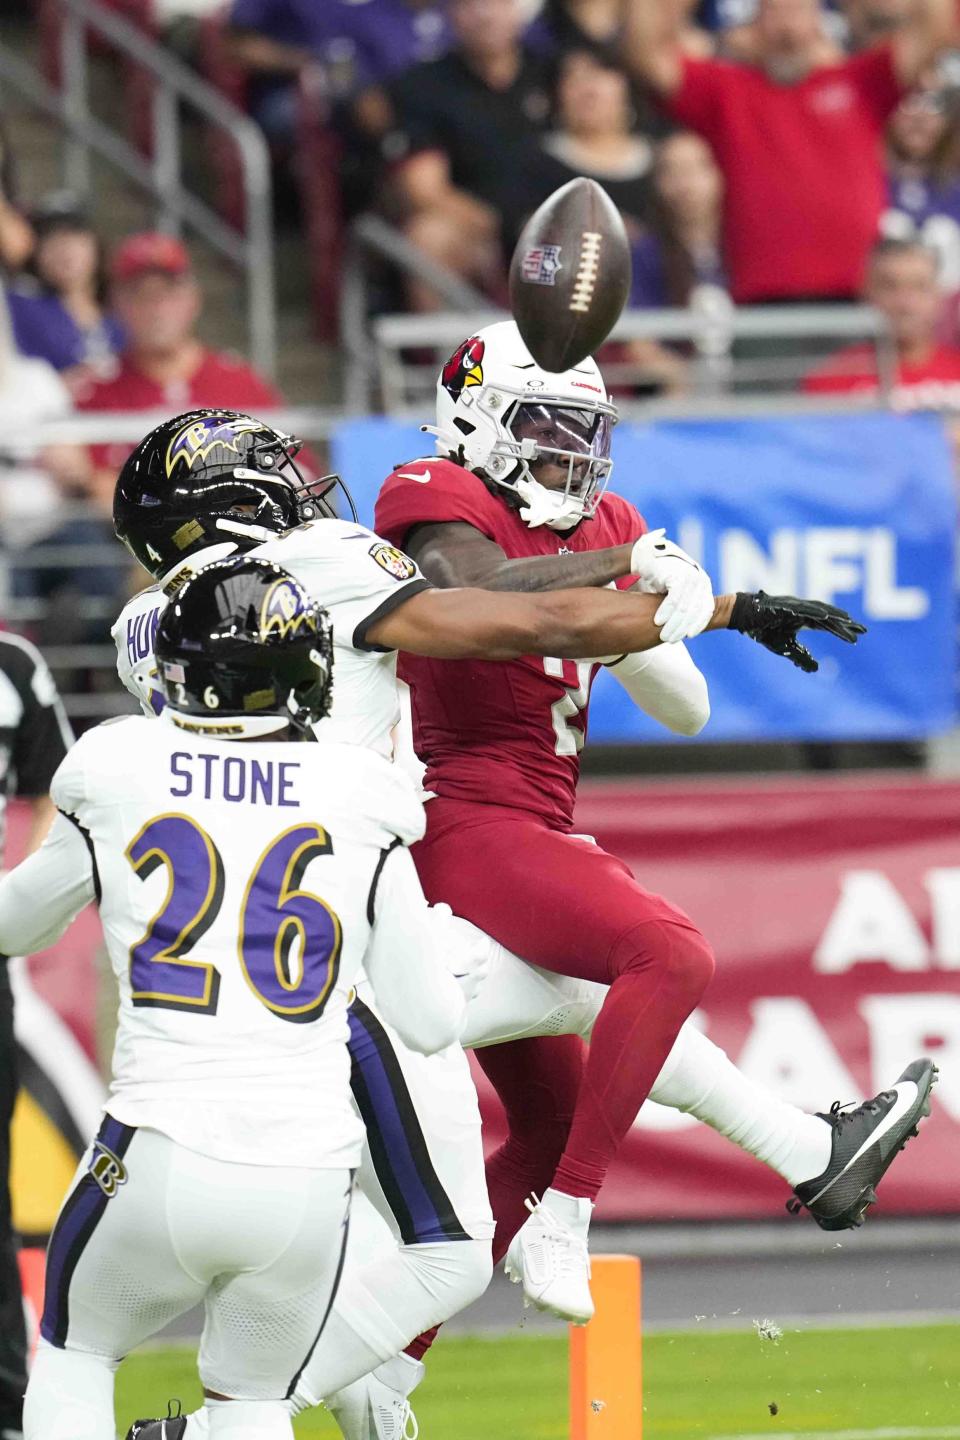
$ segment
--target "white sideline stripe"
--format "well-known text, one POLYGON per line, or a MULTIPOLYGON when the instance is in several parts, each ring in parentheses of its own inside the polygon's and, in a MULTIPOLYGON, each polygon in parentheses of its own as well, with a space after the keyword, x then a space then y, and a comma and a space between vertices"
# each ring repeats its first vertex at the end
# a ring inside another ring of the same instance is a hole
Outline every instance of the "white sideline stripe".
MULTIPOLYGON (((956 1440, 960 1435, 960 1427, 950 1426, 946 1427, 902 1427, 840 1430, 829 1431, 778 1433, 777 1440, 956 1440)), ((767 1432, 755 1432, 748 1434, 713 1436, 709 1440, 757 1440, 760 1435, 767 1432)))
MULTIPOLYGON (((817 1331, 860 1330, 894 1327, 918 1328, 948 1325, 956 1327, 958 1311, 954 1310, 905 1310, 854 1312, 842 1314, 805 1314, 779 1313, 777 1318, 787 1336, 817 1331)), ((750 1330, 750 1316, 741 1310, 740 1314, 712 1315, 692 1324, 687 1317, 643 1322, 644 1333, 653 1334, 665 1333, 711 1335, 750 1330)))

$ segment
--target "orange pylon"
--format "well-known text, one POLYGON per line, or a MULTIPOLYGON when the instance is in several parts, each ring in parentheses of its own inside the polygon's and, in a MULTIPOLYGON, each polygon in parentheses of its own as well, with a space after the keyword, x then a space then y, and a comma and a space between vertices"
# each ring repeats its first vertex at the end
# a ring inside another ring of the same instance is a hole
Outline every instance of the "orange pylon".
POLYGON ((592 1257, 591 1289, 596 1313, 587 1326, 570 1326, 570 1440, 641 1440, 643 1427, 641 1322, 642 1286, 640 1259, 625 1255, 597 1255, 592 1257))

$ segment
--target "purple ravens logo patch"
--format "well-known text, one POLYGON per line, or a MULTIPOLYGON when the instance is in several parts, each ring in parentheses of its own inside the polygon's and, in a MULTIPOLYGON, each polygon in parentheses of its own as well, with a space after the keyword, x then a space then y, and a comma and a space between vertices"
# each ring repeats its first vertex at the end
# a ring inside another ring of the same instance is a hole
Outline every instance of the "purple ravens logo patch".
POLYGON ((305 625, 312 629, 316 628, 312 612, 308 609, 305 597, 299 586, 289 576, 274 581, 262 602, 260 616, 260 640, 265 641, 275 634, 282 639, 295 634, 305 625))
POLYGON ((239 456, 238 438, 242 435, 263 431, 265 427, 260 422, 250 419, 215 414, 193 419, 178 430, 170 442, 167 450, 165 463, 167 477, 171 476, 178 463, 182 461, 188 470, 208 457, 218 446, 239 456))

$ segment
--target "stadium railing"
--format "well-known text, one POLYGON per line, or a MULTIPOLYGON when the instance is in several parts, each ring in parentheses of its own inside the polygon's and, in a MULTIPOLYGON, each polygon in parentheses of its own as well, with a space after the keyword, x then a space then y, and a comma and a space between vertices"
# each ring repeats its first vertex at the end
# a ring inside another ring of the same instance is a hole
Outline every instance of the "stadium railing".
MULTIPOLYGON (((625 312, 599 356, 605 379, 624 415, 727 413, 744 400, 753 411, 780 410, 786 404, 823 408, 823 398, 797 395, 802 380, 840 347, 867 341, 874 351, 882 399, 889 397, 895 377, 895 355, 886 322, 876 310, 864 305, 805 305, 781 307, 719 307, 625 312), (685 363, 682 391, 662 393, 643 355, 630 350, 633 343, 647 341, 668 347, 685 363)), ((433 395, 437 374, 445 359, 462 339, 487 324, 509 318, 507 313, 486 308, 465 313, 460 309, 425 315, 384 315, 373 320, 368 356, 351 355, 346 385, 348 408, 361 411, 378 399, 388 414, 418 407, 433 395)))
POLYGON ((11 46, 0 41, 0 81, 33 108, 58 125, 63 135, 62 182, 78 195, 92 197, 92 157, 97 157, 156 202, 158 228, 178 233, 184 226, 244 274, 249 352, 258 369, 271 376, 275 371, 276 341, 270 150, 257 124, 193 70, 122 15, 91 0, 47 0, 59 46, 54 84, 11 46), (182 108, 201 115, 206 124, 227 135, 237 149, 244 192, 243 229, 229 224, 184 181, 182 108), (150 107, 147 154, 95 114, 89 50, 93 40, 103 40, 149 78, 150 107))
MULTIPOLYGON (((645 407, 660 388, 647 360, 630 348, 633 342, 653 341, 670 348, 676 358, 684 362, 683 393, 657 400, 662 413, 685 413, 737 397, 761 398, 795 392, 803 377, 842 345, 868 340, 875 349, 882 391, 889 394, 895 371, 895 355, 883 316, 868 306, 843 304, 735 307, 722 292, 705 286, 696 302, 686 309, 626 310, 600 356, 605 377, 625 415, 635 408, 639 397, 645 407)), ((381 405, 390 414, 420 406, 432 396, 437 371, 452 350, 467 335, 492 322, 510 318, 477 289, 410 243, 400 230, 379 216, 365 213, 350 226, 340 293, 340 343, 345 358, 344 400, 347 411, 360 414, 381 405), (428 314, 375 314, 375 277, 385 269, 396 278, 413 278, 432 289, 446 309, 428 314)))

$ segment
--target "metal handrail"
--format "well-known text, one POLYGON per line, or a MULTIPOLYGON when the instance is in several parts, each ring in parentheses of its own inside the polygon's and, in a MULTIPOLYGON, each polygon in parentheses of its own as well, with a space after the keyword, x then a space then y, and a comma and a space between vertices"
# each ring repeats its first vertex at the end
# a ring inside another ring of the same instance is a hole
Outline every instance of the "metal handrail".
MULTIPOLYGON (((632 309, 624 312, 611 333, 610 340, 656 339, 673 341, 694 340, 705 331, 712 332, 718 328, 728 329, 734 338, 800 338, 815 335, 835 339, 882 337, 887 333, 887 325, 879 311, 867 305, 809 305, 789 306, 732 306, 727 320, 692 309, 632 309)), ((384 315, 373 320, 374 340, 394 348, 455 344, 474 329, 511 317, 507 311, 487 308, 476 312, 448 311, 417 315, 384 315)))
MULTIPOLYGON (((171 419, 171 408, 164 409, 76 413, 57 420, 47 420, 29 424, 25 422, 20 430, 13 419, 4 430, 0 456, 0 464, 22 464, 22 454, 33 453, 47 445, 76 443, 85 445, 121 443, 137 444, 151 429, 171 419)), ((279 431, 307 440, 326 440, 344 416, 341 408, 308 406, 290 407, 257 410, 257 418, 279 431)))
POLYGON ((64 13, 60 39, 63 91, 57 91, 29 64, 0 44, 0 77, 32 104, 61 125, 67 136, 63 179, 71 188, 85 194, 90 192, 89 156, 92 151, 160 202, 159 226, 175 231, 185 224, 228 260, 242 266, 246 275, 249 348, 255 366, 270 376, 276 371, 276 332, 270 155, 266 141, 255 123, 193 70, 142 33, 129 20, 91 0, 55 0, 64 13), (153 106, 153 161, 149 163, 135 148, 89 112, 86 30, 93 30, 150 74, 156 82, 153 106), (239 152, 245 197, 246 234, 226 224, 212 208, 182 186, 178 105, 183 101, 209 122, 229 132, 239 152))
MULTIPOLYGON (((693 420, 710 417, 745 418, 779 413, 784 415, 856 413, 886 409, 881 396, 865 393, 811 395, 782 393, 770 395, 720 395, 667 397, 638 401, 616 401, 622 417, 650 419, 668 415, 693 420)), ((38 422, 20 429, 10 428, 4 432, 4 446, 15 454, 12 464, 23 463, 22 456, 51 444, 137 443, 155 426, 170 418, 168 411, 84 413, 58 420, 38 422)), ((258 418, 272 427, 307 441, 328 442, 343 422, 358 414, 345 409, 305 407, 284 409, 258 412, 258 418)), ((421 403, 391 412, 391 418, 421 423, 430 412, 421 403)), ((4 453, 0 450, 0 468, 4 463, 4 453)))
MULTIPOLYGON (((350 228, 340 299, 340 337, 346 360, 344 397, 346 410, 358 414, 373 408, 377 380, 383 405, 391 414, 403 409, 406 404, 400 352, 404 349, 450 350, 469 333, 510 317, 508 311, 490 306, 489 299, 462 278, 411 243, 402 232, 381 217, 365 213, 350 228), (449 309, 425 314, 382 315, 371 320, 367 263, 371 256, 387 262, 406 278, 416 279, 431 287, 449 309)), ((625 311, 612 333, 611 341, 650 340, 690 343, 696 350, 700 385, 715 396, 727 386, 731 348, 735 340, 789 339, 816 336, 833 339, 869 338, 875 341, 882 394, 888 396, 895 374, 895 357, 888 328, 878 312, 865 305, 813 305, 700 308, 625 311)))
MULTIPOLYGON (((367 213, 358 217, 349 229, 342 276, 339 321, 340 342, 346 358, 345 381, 345 401, 347 410, 358 413, 371 408, 373 374, 377 367, 377 358, 368 330, 370 302, 367 263, 371 255, 386 261, 405 275, 429 286, 455 313, 480 311, 489 304, 483 293, 409 241, 402 232, 378 215, 367 213)), ((507 318, 503 312, 497 312, 492 318, 507 318)))
MULTIPOLYGON (((888 399, 896 375, 896 359, 890 330, 883 316, 871 306, 857 305, 733 306, 721 313, 698 308, 625 311, 609 336, 612 343, 645 340, 688 343, 693 348, 701 392, 678 399, 641 402, 644 415, 664 406, 675 413, 697 413, 705 408, 726 413, 745 398, 746 383, 736 398, 727 393, 733 347, 737 341, 816 339, 840 342, 854 338, 870 340, 875 347, 881 399, 888 399)), ((372 321, 368 348, 378 375, 384 406, 390 413, 406 409, 410 402, 404 380, 418 370, 402 361, 403 350, 433 351, 437 363, 467 335, 509 316, 507 311, 484 308, 469 312, 457 309, 427 314, 379 316, 372 321)), ((751 379, 793 379, 792 362, 766 360, 751 379)), ((617 382, 629 377, 632 363, 613 360, 606 368, 609 380, 617 382)), ((748 401, 751 406, 764 399, 762 383, 748 401)), ((624 415, 640 408, 634 401, 620 406, 624 415)), ((748 380, 749 362, 740 366, 741 380, 748 380)), ((362 384, 355 377, 354 391, 359 396, 362 384)), ((778 393, 777 406, 787 398, 778 393)), ((799 396, 787 402, 794 407, 799 396)))
MULTIPOLYGON (((72 116, 68 123, 65 119, 65 99, 22 59, 0 47, 0 76, 32 104, 52 119, 69 124, 72 132, 82 145, 95 152, 133 183, 147 189, 152 189, 149 177, 151 169, 135 149, 94 116, 72 116)), ((181 219, 192 226, 210 244, 234 263, 244 264, 245 245, 242 237, 196 197, 183 191, 176 203, 181 219)))

